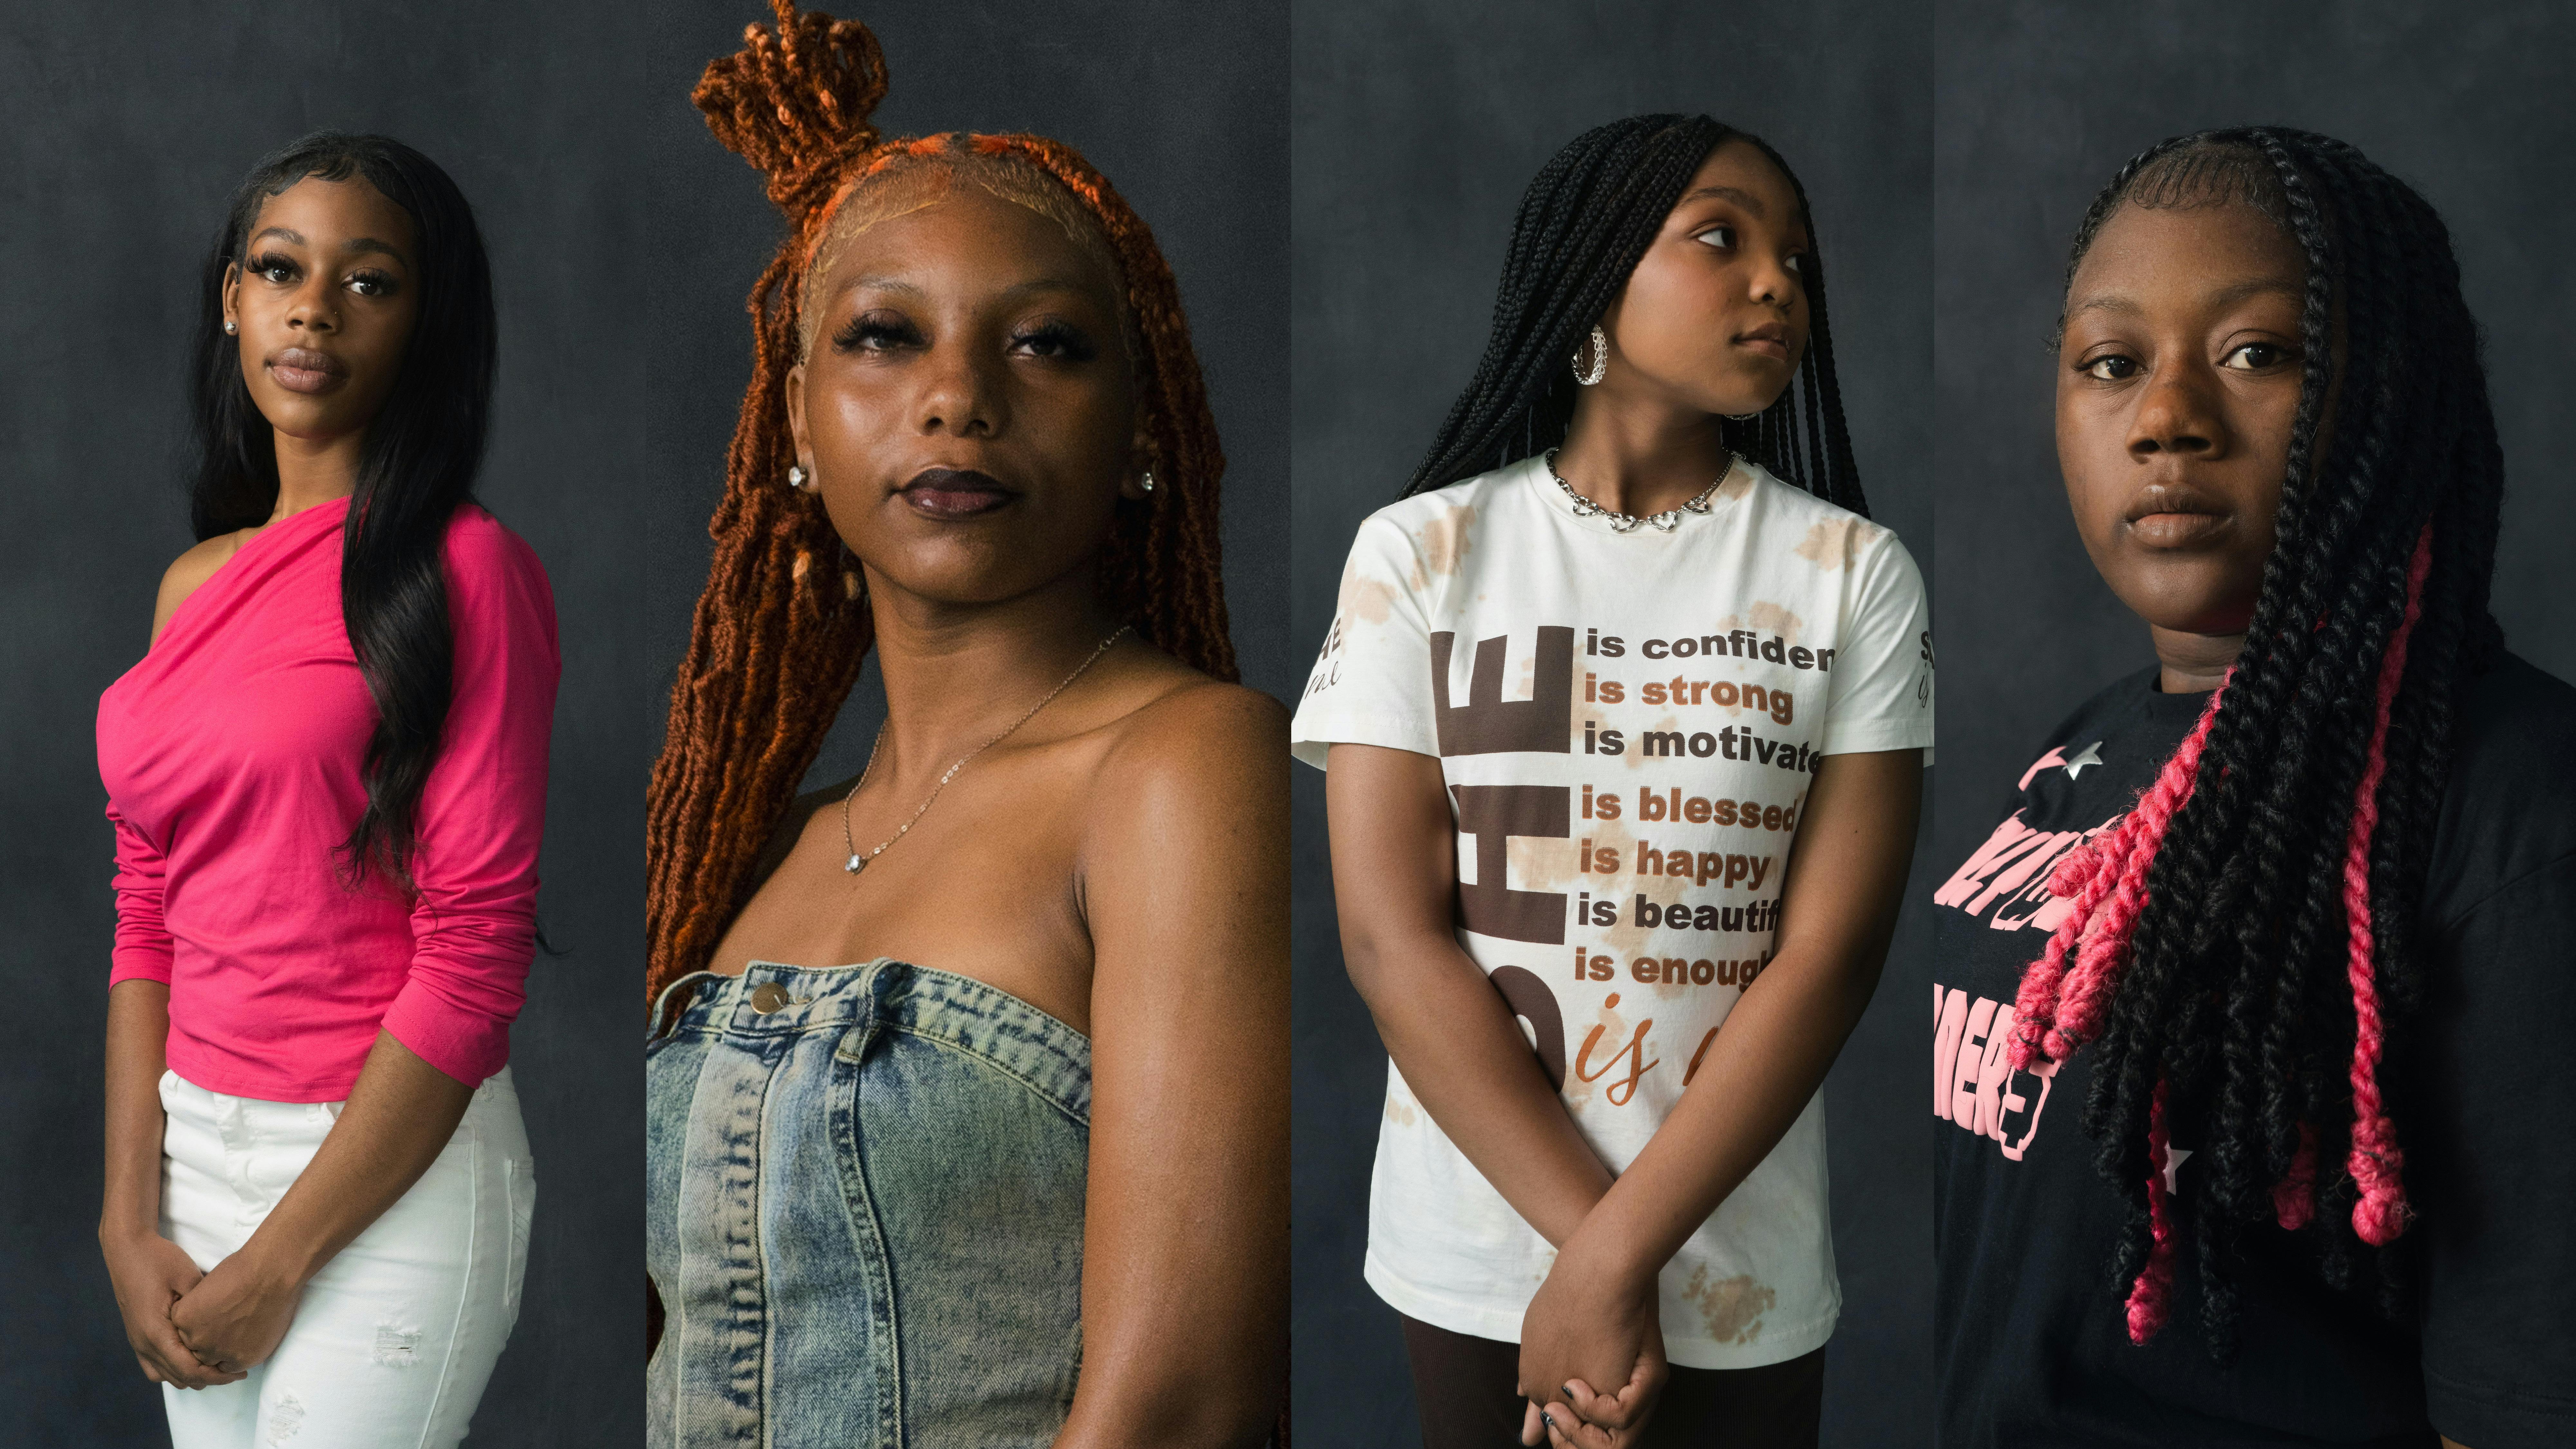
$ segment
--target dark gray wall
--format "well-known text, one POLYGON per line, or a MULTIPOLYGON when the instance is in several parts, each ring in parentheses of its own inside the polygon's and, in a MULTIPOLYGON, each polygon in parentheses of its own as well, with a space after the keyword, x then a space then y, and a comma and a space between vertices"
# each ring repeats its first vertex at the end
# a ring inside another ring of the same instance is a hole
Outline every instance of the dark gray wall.
MULTIPOLYGON (((1932 574, 1931 402, 1918 383, 1931 355, 1930 24, 1924 5, 1867 1, 1569 4, 1298 0, 1294 12, 1294 634, 1301 654, 1316 648, 1329 622, 1340 568, 1358 521, 1395 496, 1474 367, 1486 336, 1503 249, 1523 187, 1553 152, 1587 127, 1628 113, 1700 111, 1764 134, 1800 171, 1834 280, 1831 323, 1853 441, 1875 517, 1895 528, 1932 574)), ((1360 1280, 1368 1185, 1386 1071, 1382 1048, 1341 966, 1330 885, 1320 773, 1298 770, 1295 824, 1295 1408, 1301 1437, 1337 1447, 1419 1443, 1395 1315, 1360 1280)), ((1928 1145, 1913 1111, 1919 1054, 1914 1009, 1928 975, 1921 919, 1909 910, 1879 996, 1828 1081, 1835 1246, 1847 1303, 1828 1357, 1827 1444, 1897 1446, 1928 1442, 1928 1145)))
POLYGON ((273 3, 236 8, 147 0, 109 7, 10 7, 0 19, 0 176, 0 438, 8 442, 9 514, 0 543, 0 942, 15 1028, 0 1070, 9 1110, 0 1116, 0 1369, 11 1444, 164 1443, 160 1394, 135 1368, 96 1248, 111 842, 91 739, 97 694, 143 653, 159 574, 191 541, 183 492, 184 369, 200 262, 234 186, 258 155, 313 127, 380 130, 417 145, 451 172, 476 209, 495 266, 502 378, 481 497, 543 558, 557 598, 564 665, 555 732, 539 920, 564 957, 537 959, 511 1053, 542 1185, 522 1316, 476 1418, 475 1445, 627 1445, 640 1431, 640 1124, 634 998, 640 955, 642 785, 652 736, 647 658, 629 629, 646 520, 625 492, 641 463, 644 366, 651 325, 641 256, 645 164, 633 147, 643 40, 607 5, 273 3))
MULTIPOLYGON (((891 83, 875 120, 889 137, 953 130, 1038 132, 1071 144, 1101 170, 1149 225, 1177 277, 1226 455, 1223 552, 1232 630, 1245 683, 1290 700, 1302 677, 1281 604, 1287 580, 1287 89, 1285 0, 1218 7, 1171 0, 917 0, 912 3, 826 6, 867 22, 882 43, 891 83)), ((744 24, 769 18, 765 3, 655 0, 642 147, 653 158, 650 309, 659 346, 650 367, 649 468, 634 480, 651 542, 633 638, 649 659, 657 693, 652 737, 656 743, 710 555, 705 525, 722 493, 726 452, 751 368, 751 334, 743 302, 785 229, 756 172, 716 142, 687 98, 707 61, 739 49, 744 24)), ((808 777, 818 783, 856 774, 884 709, 873 660, 808 777)))
POLYGON ((2576 62, 2576 17, 2546 0, 2462 7, 2375 0, 2317 9, 2190 0, 2151 8, 1943 3, 1938 18, 1936 386, 1943 424, 1939 529, 1951 566, 1941 597, 1944 790, 1937 797, 1937 863, 1954 867, 1985 835, 2043 732, 2111 678, 2153 662, 2145 629, 2102 584, 2083 551, 2065 506, 2052 438, 2053 330, 2067 243, 2089 200, 2129 157, 2165 136, 2213 126, 2275 122, 2349 141, 2421 192, 2449 224, 2469 304, 2486 332, 2488 373, 2508 472, 2494 606, 2512 648, 2560 678, 2576 677, 2576 599, 2555 556, 2576 521, 2576 501, 2561 481, 2576 424, 2565 404, 2563 353, 2576 313, 2565 240, 2576 231, 2576 107, 2568 106, 2566 77, 2576 62))

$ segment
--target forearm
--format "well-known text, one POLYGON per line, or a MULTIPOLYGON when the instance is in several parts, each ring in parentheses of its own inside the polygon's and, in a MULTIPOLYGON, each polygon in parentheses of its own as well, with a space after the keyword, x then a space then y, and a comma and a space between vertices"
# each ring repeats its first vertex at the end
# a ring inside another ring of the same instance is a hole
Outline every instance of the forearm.
POLYGON ((1581 1228, 1608 1259, 1632 1273, 1651 1278, 1783 1138, 1820 1086, 1874 992, 1883 961, 1884 947, 1860 959, 1775 959, 1727 1016, 1699 1072, 1675 1108, 1581 1228))
POLYGON ((165 1071, 169 988, 165 982, 130 977, 109 991, 105 1087, 105 1165, 100 1234, 103 1241, 120 1237, 158 1235, 161 1160, 165 1118, 159 1095, 159 1081, 165 1071))
POLYGON ((241 1251, 269 1273, 300 1286, 413 1186, 451 1139, 471 1099, 473 1090, 433 1067, 381 1030, 337 1121, 305 1169, 241 1251))
POLYGON ((1650 1279, 1776 1145, 1817 1091, 1875 990, 1893 935, 1919 817, 1920 766, 1914 750, 1825 757, 1783 879, 1777 956, 1734 1005, 1680 1101, 1581 1229, 1586 1254, 1615 1271, 1650 1279))
POLYGON ((1345 958, 1391 1058, 1417 1102, 1513 1209, 1552 1245, 1562 1245, 1611 1187, 1612 1174, 1581 1136, 1509 1010, 1481 969, 1450 936, 1427 936, 1380 943, 1346 935, 1345 958))

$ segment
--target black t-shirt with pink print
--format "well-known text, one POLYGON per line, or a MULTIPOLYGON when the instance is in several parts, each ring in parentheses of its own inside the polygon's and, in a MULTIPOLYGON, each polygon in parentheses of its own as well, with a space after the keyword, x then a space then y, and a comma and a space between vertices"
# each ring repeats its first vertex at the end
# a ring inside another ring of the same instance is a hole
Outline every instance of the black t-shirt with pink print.
MULTIPOLYGON (((2307 1264, 2305 1242, 2266 1224, 2245 1234, 2240 1348, 2230 1365, 2213 1364, 2200 1333, 2193 1253, 2177 1254, 2173 1320, 2146 1346, 2132 1345, 2108 1265, 2126 1205, 2098 1175, 2081 1122, 2091 1062, 2082 1050, 2050 1074, 2015 1071, 2003 1055, 2019 979, 2068 908, 2046 886, 2058 858, 2123 815, 2193 726, 2208 696, 2158 694, 2154 668, 2123 679, 2084 704, 2033 752, 1992 835, 1937 888, 1934 1017, 1937 1442, 1950 1449, 2026 1446, 2434 1445, 2437 1431, 2472 1449, 2576 1445, 2576 690, 2509 655, 2462 700, 2460 743, 2434 838, 2420 937, 2431 954, 2425 1002, 2393 1048, 2384 1077, 2406 1151, 2415 1319, 2391 1325, 2364 1298, 2327 1289, 2307 1264)), ((2170 1188, 2186 1200, 2194 1187, 2189 1140, 2173 1143, 2170 1188)))

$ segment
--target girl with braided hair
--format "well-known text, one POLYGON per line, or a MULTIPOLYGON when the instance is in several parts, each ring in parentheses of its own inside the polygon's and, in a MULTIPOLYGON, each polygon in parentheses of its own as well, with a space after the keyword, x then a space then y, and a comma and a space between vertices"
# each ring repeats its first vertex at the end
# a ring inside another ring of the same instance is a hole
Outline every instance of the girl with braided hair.
POLYGON ((2058 454, 2079 535, 2111 590, 2148 624, 2157 662, 2082 704, 2018 781, 2009 818, 1939 891, 1935 1032, 1939 1380, 1947 1443, 2562 1445, 2576 1439, 2576 1313, 2565 1212, 2576 1200, 2563 1134, 2576 1094, 2565 1050, 2576 1020, 2564 968, 2576 915, 2576 692, 2505 652, 2488 608, 2503 472, 2472 320, 2442 221, 2418 194, 2340 141, 2280 127, 2177 136, 2133 159, 2093 203, 2075 238, 2056 349, 2058 454))
POLYGON ((789 234, 751 295, 756 357, 712 531, 716 546, 649 795, 648 1275, 654 1310, 647 1441, 655 1444, 1258 1445, 1284 1386, 1286 1085, 1285 768, 1277 704, 1236 684, 1217 563, 1219 447, 1172 277, 1146 227, 1100 174, 1062 143, 1020 134, 884 139, 868 120, 888 77, 869 30, 777 0, 776 23, 708 67, 693 96, 719 140, 764 172, 789 234), (880 663, 889 715, 859 776, 799 799, 795 789, 869 653, 880 663))
POLYGON ((1643 115, 1593 129, 1560 151, 1528 189, 1513 230, 1486 354, 1400 501, 1361 525, 1332 627, 1290 733, 1301 760, 1324 766, 1344 958, 1393 1059, 1371 1200, 1367 1281, 1401 1313, 1428 1445, 1814 1444, 1824 1351, 1840 1306, 1827 1226, 1820 1082, 1874 989, 1910 859, 1932 719, 1928 618, 1918 572, 1892 533, 1868 520, 1839 405, 1814 226, 1802 187, 1768 144, 1703 116, 1643 115))

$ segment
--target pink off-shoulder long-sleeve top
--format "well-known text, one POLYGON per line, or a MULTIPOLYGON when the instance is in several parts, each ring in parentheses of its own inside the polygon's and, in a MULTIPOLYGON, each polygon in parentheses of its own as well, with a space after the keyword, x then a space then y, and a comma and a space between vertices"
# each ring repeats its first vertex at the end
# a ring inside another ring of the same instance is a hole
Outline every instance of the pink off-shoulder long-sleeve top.
POLYGON ((414 897, 372 875, 352 889, 338 853, 365 805, 361 765, 377 716, 346 635, 340 601, 344 499, 310 508, 262 529, 178 607, 144 658, 102 694, 97 725, 98 758, 116 834, 117 927, 110 980, 155 979, 170 984, 168 1066, 184 1079, 217 1092, 287 1103, 345 1099, 380 1028, 451 1078, 476 1085, 502 1068, 532 954, 538 859, 559 659, 551 589, 531 548, 476 505, 461 506, 448 525, 443 553, 454 645, 452 703, 419 806, 414 897))

